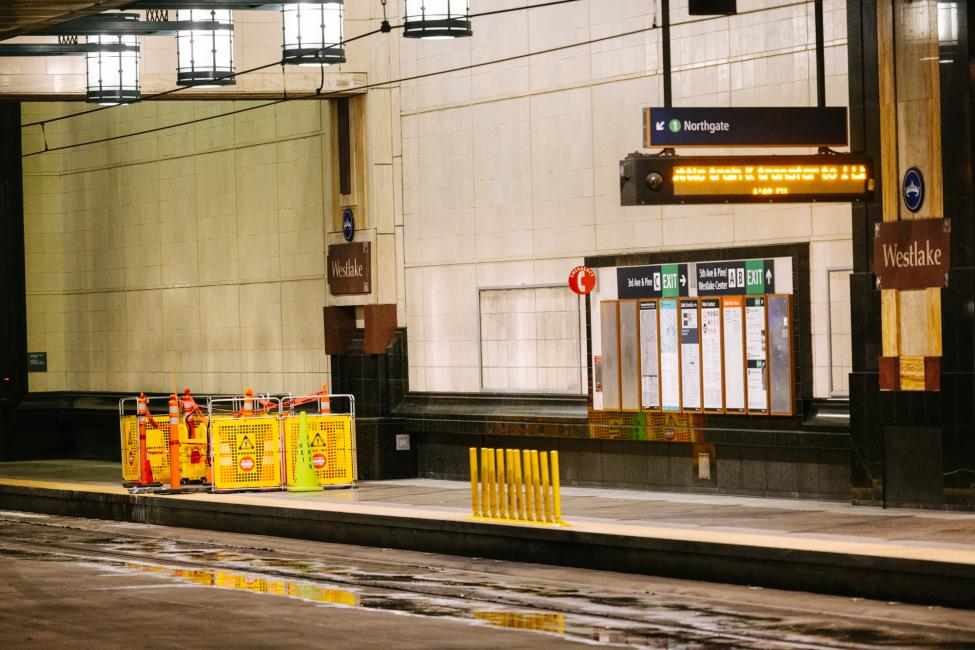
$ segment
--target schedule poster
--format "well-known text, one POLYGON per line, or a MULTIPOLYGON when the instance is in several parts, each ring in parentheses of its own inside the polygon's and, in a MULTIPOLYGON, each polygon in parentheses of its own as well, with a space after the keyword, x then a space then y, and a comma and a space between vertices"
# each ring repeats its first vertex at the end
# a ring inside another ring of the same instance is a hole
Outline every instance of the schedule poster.
POLYGON ((640 333, 642 409, 647 410, 660 410, 660 405, 659 361, 657 303, 653 301, 640 302, 640 333))
POLYGON ((678 345, 679 337, 677 300, 669 299, 664 299, 659 302, 660 366, 661 398, 661 406, 663 411, 680 411, 680 375, 678 345))
POLYGON ((716 298, 709 298, 700 300, 701 330, 701 361, 703 382, 703 405, 705 411, 721 411, 723 407, 722 380, 721 319, 720 300, 716 298))
POLYGON ((680 300, 680 348, 682 407, 684 411, 701 411, 701 373, 700 328, 697 299, 680 300))
POLYGON ((765 301, 765 297, 747 297, 745 308, 745 320, 747 376, 747 404, 749 413, 768 413, 767 367, 765 301))
POLYGON ((743 317, 744 298, 736 296, 722 298, 722 315, 724 350, 724 373, 725 411, 730 412, 745 412, 746 408, 745 395, 745 361, 743 317))

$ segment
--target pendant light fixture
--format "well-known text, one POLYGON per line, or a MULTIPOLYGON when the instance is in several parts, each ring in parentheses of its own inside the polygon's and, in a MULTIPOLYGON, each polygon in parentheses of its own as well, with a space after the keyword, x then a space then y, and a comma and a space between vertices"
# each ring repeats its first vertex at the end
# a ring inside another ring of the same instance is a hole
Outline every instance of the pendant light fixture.
POLYGON ((235 84, 233 50, 233 22, 230 10, 207 9, 176 10, 176 21, 182 23, 192 23, 192 29, 178 31, 176 36, 178 65, 177 74, 177 84, 181 86, 192 86, 204 88, 235 84))
POLYGON ((86 37, 88 46, 97 46, 96 50, 86 53, 86 101, 106 105, 130 103, 137 101, 140 95, 139 78, 139 49, 138 38, 134 35, 110 35, 100 34, 86 37))
POLYGON ((324 3, 288 2, 282 5, 283 36, 282 59, 286 64, 311 65, 328 65, 346 62, 343 38, 343 12, 344 8, 342 0, 332 0, 324 3))
POLYGON ((405 9, 403 31, 404 37, 428 39, 442 39, 472 36, 469 6, 469 0, 405 0, 405 9))

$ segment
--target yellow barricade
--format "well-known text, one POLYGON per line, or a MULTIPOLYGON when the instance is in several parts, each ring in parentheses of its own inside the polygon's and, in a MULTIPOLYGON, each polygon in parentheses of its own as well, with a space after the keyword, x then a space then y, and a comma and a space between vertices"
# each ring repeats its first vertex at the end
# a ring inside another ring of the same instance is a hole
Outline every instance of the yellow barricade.
MULTIPOLYGON (((183 481, 203 481, 206 477, 207 451, 206 423, 202 422, 196 428, 196 435, 194 439, 189 439, 185 424, 179 424, 181 476, 183 481)), ((170 479, 169 423, 164 416, 155 419, 160 428, 154 428, 147 422, 146 438, 147 456, 156 482, 167 483, 170 479)), ((138 420, 136 415, 120 417, 122 445, 122 474, 123 482, 136 483, 140 481, 138 420)))
POLYGON ((210 425, 213 457, 213 490, 223 490, 254 488, 282 488, 282 475, 279 419, 273 416, 246 417, 213 417, 210 425))
POLYGON ((474 519, 488 519, 515 522, 566 526, 561 517, 560 483, 557 451, 547 452, 543 451, 481 448, 479 454, 477 448, 470 448, 471 487, 472 493, 472 511, 474 519))
MULTIPOLYGON (((312 462, 318 485, 325 486, 354 486, 357 481, 351 415, 306 415, 309 443, 312 462)), ((294 484, 294 471, 297 452, 300 418, 296 416, 284 417, 284 430, 286 470, 286 485, 294 484)))

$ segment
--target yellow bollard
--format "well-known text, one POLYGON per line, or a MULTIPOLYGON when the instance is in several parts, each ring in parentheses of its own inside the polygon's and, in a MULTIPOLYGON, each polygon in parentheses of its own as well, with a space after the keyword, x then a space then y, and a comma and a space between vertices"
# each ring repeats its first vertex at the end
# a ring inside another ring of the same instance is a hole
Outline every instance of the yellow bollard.
POLYGON ((522 492, 522 482, 521 455, 518 450, 512 450, 512 457, 514 465, 513 471, 514 475, 513 490, 515 506, 514 510, 516 519, 524 520, 524 500, 522 492))
POLYGON ((478 517, 480 514, 480 510, 478 494, 478 477, 477 456, 476 449, 472 447, 469 449, 470 461, 471 484, 472 494, 471 492, 472 513, 474 517, 478 517))
POLYGON ((500 518, 507 518, 505 487, 505 473, 504 450, 500 448, 496 450, 496 484, 497 492, 498 514, 500 518))
POLYGON ((534 521, 541 521, 542 513, 542 507, 540 489, 540 473, 538 451, 532 449, 530 453, 532 466, 532 484, 534 508, 533 513, 533 517, 534 521))
POLYGON ((522 520, 531 520, 533 517, 534 507, 533 502, 531 460, 531 452, 528 450, 523 450, 524 481, 524 493, 525 511, 522 520))
POLYGON ((495 487, 494 483, 496 478, 494 464, 494 452, 493 448, 487 448, 487 466, 482 470, 488 474, 488 496, 490 517, 497 517, 497 507, 495 487))
POLYGON ((489 496, 488 484, 487 461, 487 448, 481 448, 480 470, 481 476, 480 508, 482 517, 490 517, 489 496))
POLYGON ((551 495, 549 483, 549 470, 548 453, 544 451, 540 453, 540 462, 543 502, 543 521, 547 522, 551 522, 551 495))
POLYGON ((554 512, 553 510, 554 523, 561 524, 560 486, 558 458, 558 452, 553 450, 551 453, 551 477, 554 501, 554 512))
POLYGON ((507 497, 507 503, 508 517, 511 519, 517 519, 514 485, 513 449, 506 449, 506 475, 507 497))

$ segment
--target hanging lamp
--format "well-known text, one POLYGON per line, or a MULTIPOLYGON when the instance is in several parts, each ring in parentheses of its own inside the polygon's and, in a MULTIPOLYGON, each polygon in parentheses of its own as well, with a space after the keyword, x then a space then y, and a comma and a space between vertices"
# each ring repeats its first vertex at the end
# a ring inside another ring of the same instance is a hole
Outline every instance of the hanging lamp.
POLYGON ((177 84, 181 86, 192 86, 204 88, 235 84, 233 50, 233 41, 234 29, 231 10, 203 9, 176 10, 176 22, 192 23, 193 29, 178 31, 176 36, 178 65, 177 72, 177 84))
POLYGON ((85 37, 87 44, 98 46, 96 50, 86 53, 86 101, 106 105, 122 104, 135 102, 140 98, 139 75, 139 45, 137 35, 110 35, 100 34, 85 37))
POLYGON ((469 0, 405 0, 403 35, 410 38, 435 39, 443 39, 472 36, 469 6, 469 0))
POLYGON ((282 58, 284 63, 303 65, 325 65, 340 64, 346 62, 343 38, 343 2, 338 0, 323 3, 287 2, 282 6, 283 37, 282 58))

